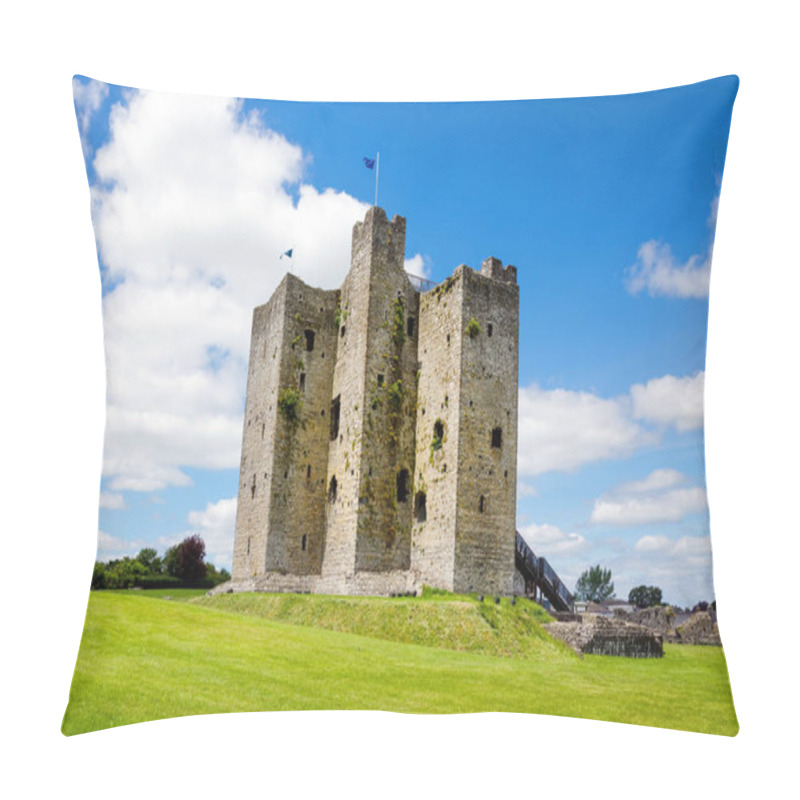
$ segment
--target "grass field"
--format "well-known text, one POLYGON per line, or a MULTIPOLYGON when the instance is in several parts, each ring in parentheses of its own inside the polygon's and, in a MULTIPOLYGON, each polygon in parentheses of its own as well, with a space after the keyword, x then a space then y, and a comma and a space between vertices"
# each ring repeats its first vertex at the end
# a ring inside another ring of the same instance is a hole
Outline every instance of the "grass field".
POLYGON ((435 595, 423 598, 348 598, 307 595, 226 595, 204 598, 201 591, 91 592, 86 622, 62 731, 68 735, 154 719, 225 712, 306 709, 376 709, 414 713, 451 713, 507 711, 582 717, 735 736, 738 730, 722 648, 666 645, 664 659, 646 660, 591 656, 580 659, 539 627, 547 615, 528 601, 479 604, 474 598, 435 595))

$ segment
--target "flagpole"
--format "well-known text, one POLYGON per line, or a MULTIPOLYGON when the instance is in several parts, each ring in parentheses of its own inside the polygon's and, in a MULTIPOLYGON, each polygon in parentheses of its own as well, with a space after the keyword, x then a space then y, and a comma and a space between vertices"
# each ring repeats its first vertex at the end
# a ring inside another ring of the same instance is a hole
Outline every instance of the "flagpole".
POLYGON ((376 161, 376 175, 375 198, 375 205, 377 208, 378 202, 378 192, 379 170, 379 157, 380 155, 378 150, 376 161))

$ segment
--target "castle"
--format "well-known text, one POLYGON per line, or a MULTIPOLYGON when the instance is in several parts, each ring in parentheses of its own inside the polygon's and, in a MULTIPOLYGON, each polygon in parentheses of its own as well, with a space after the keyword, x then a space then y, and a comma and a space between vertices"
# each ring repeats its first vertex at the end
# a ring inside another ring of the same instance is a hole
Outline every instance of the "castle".
POLYGON ((417 591, 425 584, 456 592, 513 593, 515 565, 519 295, 515 268, 489 257, 478 272, 462 264, 444 282, 420 292, 404 270, 406 220, 398 215, 389 222, 383 209, 373 206, 353 228, 351 268, 340 290, 321 290, 288 273, 267 303, 254 309, 243 435, 232 575, 234 589, 381 595, 417 591))

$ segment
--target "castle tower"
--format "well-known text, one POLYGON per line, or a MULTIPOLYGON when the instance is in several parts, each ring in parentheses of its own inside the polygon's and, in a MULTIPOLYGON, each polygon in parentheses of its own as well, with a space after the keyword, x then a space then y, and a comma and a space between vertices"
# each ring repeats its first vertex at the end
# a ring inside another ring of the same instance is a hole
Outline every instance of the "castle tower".
POLYGON ((389 222, 382 208, 370 208, 363 223, 356 223, 353 230, 351 269, 342 287, 339 317, 339 344, 333 379, 330 443, 328 466, 328 506, 325 559, 321 591, 344 593, 382 593, 405 590, 410 563, 412 507, 410 486, 415 451, 416 351, 416 318, 418 314, 418 296, 404 270, 406 219, 396 216, 389 222))
POLYGON ((339 292, 316 289, 287 274, 268 303, 254 310, 245 414, 233 564, 233 584, 238 590, 305 591, 351 594, 387 594, 430 585, 455 591, 511 594, 514 569, 519 304, 515 268, 489 258, 478 273, 463 265, 447 280, 420 296, 404 271, 405 220, 374 206, 353 230, 351 268, 339 292))
POLYGON ((480 274, 463 265, 449 278, 422 296, 420 302, 419 369, 415 490, 415 514, 412 566, 418 581, 455 591, 511 594, 515 551, 519 300, 515 268, 490 257, 483 264, 480 274))

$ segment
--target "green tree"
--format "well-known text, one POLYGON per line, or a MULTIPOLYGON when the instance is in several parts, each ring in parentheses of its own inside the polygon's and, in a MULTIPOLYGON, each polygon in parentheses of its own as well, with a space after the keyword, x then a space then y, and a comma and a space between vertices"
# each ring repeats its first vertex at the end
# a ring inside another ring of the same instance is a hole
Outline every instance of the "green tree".
POLYGON ((629 592, 628 602, 639 608, 645 608, 660 605, 662 601, 662 591, 659 587, 642 585, 636 587, 629 592))
POLYGON ((156 549, 151 548, 143 548, 136 557, 136 560, 146 568, 150 574, 159 574, 162 570, 162 560, 158 557, 156 549))
POLYGON ((576 583, 575 596, 577 600, 593 602, 601 602, 614 597, 614 585, 611 579, 611 570, 597 565, 583 572, 576 583))
POLYGON ((178 577, 178 553, 180 545, 176 544, 169 548, 166 552, 163 559, 163 564, 167 574, 174 577, 178 577))

